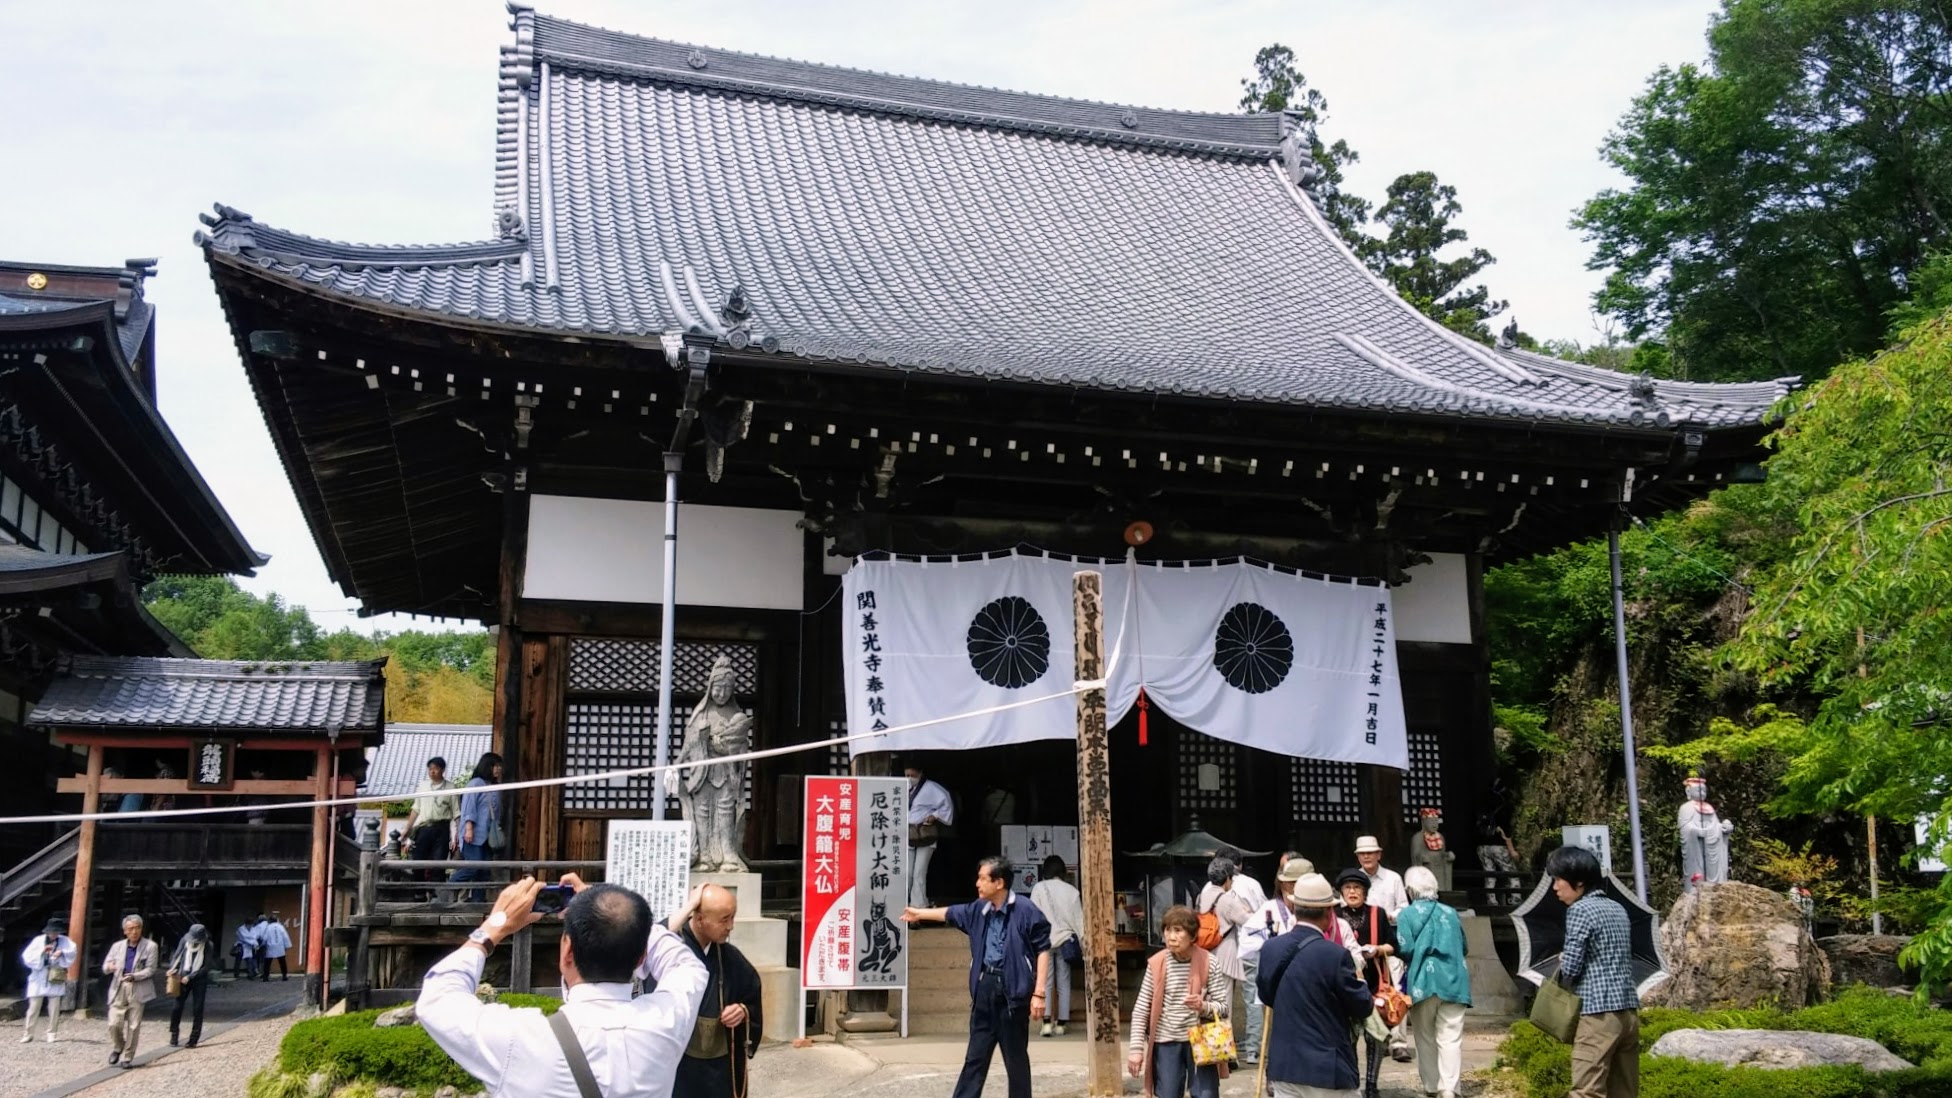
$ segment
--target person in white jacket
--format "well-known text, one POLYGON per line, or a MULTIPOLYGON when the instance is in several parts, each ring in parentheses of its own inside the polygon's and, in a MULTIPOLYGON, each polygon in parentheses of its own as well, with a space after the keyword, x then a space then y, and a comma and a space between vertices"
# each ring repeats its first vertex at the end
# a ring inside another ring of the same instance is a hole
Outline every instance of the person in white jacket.
POLYGON ((1067 869, 1061 857, 1051 854, 1041 863, 1039 881, 1033 886, 1030 897, 1032 903, 1050 922, 1050 960, 1044 992, 1045 1012, 1040 1033, 1042 1037, 1063 1036, 1070 1019, 1071 1007, 1071 964, 1082 959, 1084 919, 1080 892, 1067 878, 1067 869))
POLYGON ((28 973, 22 1043, 30 1042, 37 1012, 44 1008, 49 1017, 46 1040, 49 1044, 55 1042, 61 1013, 61 1002, 66 992, 68 971, 78 959, 77 945, 66 936, 67 920, 56 917, 49 920, 42 934, 30 940, 21 956, 28 973))

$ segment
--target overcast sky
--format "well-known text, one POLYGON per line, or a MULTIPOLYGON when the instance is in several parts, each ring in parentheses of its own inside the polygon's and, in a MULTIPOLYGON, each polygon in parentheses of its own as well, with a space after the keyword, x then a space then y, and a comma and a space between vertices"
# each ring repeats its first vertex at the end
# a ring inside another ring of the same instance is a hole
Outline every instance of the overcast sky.
MULTIPOLYGON (((276 226, 331 238, 384 243, 442 242, 490 237, 497 50, 510 36, 500 0, 337 0, 309 3, 0 0, 0 41, 7 42, 10 107, 0 118, 0 255, 17 261, 116 266, 127 256, 161 257, 148 294, 158 308, 160 399, 164 415, 253 545, 275 559, 246 585, 309 607, 326 627, 405 628, 405 619, 360 619, 325 573, 249 390, 192 236, 197 214, 219 200, 276 226)), ((1700 59, 1711 0, 1647 0, 1608 4, 1537 0, 1121 0, 949 3, 746 0, 553 0, 540 11, 621 30, 705 45, 999 87, 1166 108, 1233 111, 1256 50, 1275 41, 1295 49, 1301 69, 1331 102, 1327 138, 1347 138, 1363 157, 1348 185, 1375 200, 1398 173, 1427 169, 1457 187, 1471 241, 1498 257, 1487 282, 1529 333, 1591 342, 1589 249, 1566 224, 1574 207, 1617 180, 1596 156, 1599 144, 1656 66, 1700 59)))

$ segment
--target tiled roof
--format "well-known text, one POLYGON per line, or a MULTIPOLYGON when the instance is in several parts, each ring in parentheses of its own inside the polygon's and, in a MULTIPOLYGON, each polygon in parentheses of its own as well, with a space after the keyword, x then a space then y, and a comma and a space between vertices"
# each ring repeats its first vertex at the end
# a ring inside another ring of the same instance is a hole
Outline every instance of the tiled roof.
POLYGON ((232 732, 271 731, 322 733, 335 721, 344 732, 377 734, 383 731, 384 662, 260 662, 159 658, 75 657, 57 676, 31 714, 28 722, 42 726, 151 727, 232 732))
POLYGON ((492 735, 489 725, 452 725, 404 723, 389 725, 384 745, 368 751, 368 767, 365 782, 360 786, 362 796, 378 799, 397 797, 414 791, 425 777, 427 760, 438 756, 446 760, 449 778, 464 778, 482 754, 491 749, 492 735))
POLYGON ((223 206, 200 237, 212 259, 354 299, 476 323, 636 340, 697 326, 722 333, 721 304, 735 285, 750 299, 752 352, 975 379, 1315 407, 1655 428, 1756 424, 1786 387, 1659 386, 1648 396, 1626 375, 1496 352, 1452 334, 1419 314, 1355 260, 1298 184, 1311 174, 1282 116, 1159 111, 962 86, 693 47, 586 27, 515 10, 515 43, 503 50, 496 196, 498 241, 438 248, 343 245, 273 229, 223 206))

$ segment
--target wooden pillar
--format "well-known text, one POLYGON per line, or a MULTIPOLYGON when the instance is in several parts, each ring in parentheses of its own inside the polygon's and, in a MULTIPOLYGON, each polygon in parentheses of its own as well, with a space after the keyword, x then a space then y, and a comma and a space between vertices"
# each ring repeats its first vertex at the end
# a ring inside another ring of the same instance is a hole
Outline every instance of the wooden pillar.
MULTIPOLYGON (((76 857, 74 885, 69 916, 69 937, 77 943, 77 960, 68 973, 70 987, 80 987, 79 978, 82 967, 89 960, 82 954, 86 944, 87 920, 90 904, 94 850, 97 826, 95 820, 85 820, 80 824, 76 857)), ((104 759, 104 748, 98 744, 91 744, 89 748, 83 806, 85 815, 100 811, 100 785, 104 759)), ((84 1006, 82 991, 77 991, 76 1008, 84 1006)))
MULTIPOLYGON (((522 768, 522 633, 518 624, 518 611, 526 566, 530 496, 514 488, 517 477, 511 476, 503 500, 503 519, 496 599, 497 624, 493 710, 491 721, 491 750, 502 756, 508 779, 517 780, 539 776, 522 768)), ((522 789, 507 795, 506 808, 516 856, 541 857, 537 851, 525 847, 520 829, 512 826, 518 812, 533 793, 522 789)))
MULTIPOLYGON (((569 642, 566 636, 524 636, 518 670, 521 679, 517 755, 520 776, 529 778, 560 776, 566 772, 567 758, 565 691, 567 679, 569 642)), ((524 791, 516 812, 517 849, 524 859, 551 860, 561 857, 563 826, 563 786, 553 786, 524 791)))
MULTIPOLYGON (((309 1001, 319 1004, 329 983, 329 975, 325 970, 326 889, 331 836, 330 808, 320 805, 313 808, 310 874, 308 890, 306 938, 307 993, 309 1001)), ((332 749, 322 744, 315 752, 314 800, 324 801, 330 797, 332 749)))
MULTIPOLYGON (((1116 952, 1110 778, 1106 691, 1102 684, 1076 694, 1078 737, 1078 776, 1080 877, 1078 884, 1083 900, 1087 1050, 1087 1093, 1095 1097, 1123 1094, 1122 1057, 1124 1042, 1120 1027, 1116 952)), ((1096 682, 1104 677, 1102 598, 1102 575, 1094 570, 1074 574, 1075 674, 1079 682, 1096 682)))

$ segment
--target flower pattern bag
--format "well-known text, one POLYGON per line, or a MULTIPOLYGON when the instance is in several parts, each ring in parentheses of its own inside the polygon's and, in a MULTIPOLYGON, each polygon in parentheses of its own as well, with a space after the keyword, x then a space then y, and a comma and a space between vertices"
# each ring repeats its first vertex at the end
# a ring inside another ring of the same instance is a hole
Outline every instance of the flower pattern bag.
POLYGON ((1200 1066, 1226 1064, 1237 1059, 1235 1041, 1230 1022, 1226 1017, 1221 1017, 1210 1021, 1199 1022, 1189 1028, 1188 1038, 1194 1063, 1200 1066))

